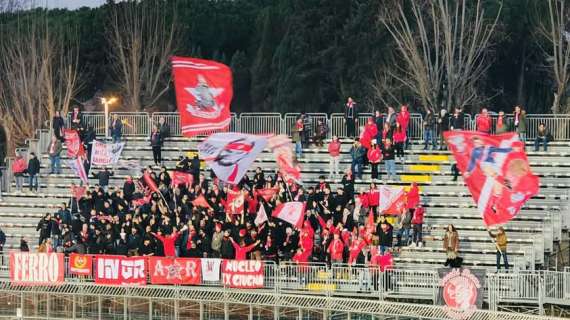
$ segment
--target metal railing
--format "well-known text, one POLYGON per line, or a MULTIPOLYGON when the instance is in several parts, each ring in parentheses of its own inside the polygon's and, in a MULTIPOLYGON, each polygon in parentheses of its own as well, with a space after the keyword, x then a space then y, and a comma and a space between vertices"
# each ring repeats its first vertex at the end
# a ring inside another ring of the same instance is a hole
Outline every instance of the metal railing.
MULTIPOLYGON (((239 114, 231 113, 230 131, 258 134, 274 133, 279 134, 290 134, 296 118, 299 114, 295 113, 243 113, 239 114)), ((160 117, 164 117, 171 130, 171 135, 176 137, 181 135, 178 112, 158 112, 150 114, 143 112, 132 113, 120 112, 111 112, 110 116, 117 114, 125 123, 123 134, 127 136, 147 136, 152 128, 153 124, 157 124, 160 117)), ((529 114, 526 121, 527 127, 527 140, 535 139, 539 123, 545 123, 549 129, 555 141, 565 141, 570 140, 570 115, 534 114, 529 114)), ((346 137, 346 126, 343 113, 307 113, 311 120, 310 131, 314 132, 318 120, 323 120, 327 125, 329 129, 327 136, 329 138, 333 136, 346 137)), ((83 112, 82 117, 84 123, 93 125, 98 135, 105 135, 105 121, 103 112, 83 112)), ((423 139, 423 116, 419 113, 411 113, 408 134, 411 139, 423 139)), ((478 115, 472 116, 465 113, 465 130, 475 130, 478 115)), ((358 116, 358 126, 362 128, 373 114, 363 113, 358 116)), ((496 123, 496 115, 492 115, 492 132, 496 123)), ((71 113, 68 113, 66 124, 70 127, 71 113)), ((507 119, 512 120, 512 115, 506 115, 507 119)))

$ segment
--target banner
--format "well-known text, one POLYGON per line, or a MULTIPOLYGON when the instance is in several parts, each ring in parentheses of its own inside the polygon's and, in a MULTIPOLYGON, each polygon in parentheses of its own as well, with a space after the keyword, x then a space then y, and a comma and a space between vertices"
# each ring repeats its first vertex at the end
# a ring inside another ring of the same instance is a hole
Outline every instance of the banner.
POLYGON ((458 169, 462 172, 465 183, 469 189, 486 226, 491 226, 508 222, 516 216, 525 202, 539 192, 539 178, 532 173, 524 149, 524 143, 520 141, 516 133, 510 133, 493 136, 476 132, 460 131, 448 131, 443 133, 448 145, 457 162, 458 169))
POLYGON ((125 145, 125 142, 115 143, 105 143, 94 140, 93 143, 91 157, 91 166, 95 165, 104 166, 118 163, 120 156, 125 145))
POLYGON ((60 253, 41 253, 19 252, 10 252, 9 261, 9 275, 11 284, 25 286, 52 286, 64 283, 64 255, 60 253))
POLYGON ((265 205, 262 203, 260 203, 260 207, 257 213, 257 215, 254 221, 255 225, 258 226, 259 226, 263 223, 268 220, 267 214, 265 209, 265 205))
POLYGON ((201 262, 202 276, 203 281, 216 282, 220 280, 220 271, 221 259, 213 258, 201 258, 201 262))
POLYGON ((233 93, 231 69, 225 65, 214 61, 182 57, 172 57, 171 61, 178 109, 180 116, 180 123, 182 134, 189 137, 208 132, 227 129, 231 123, 230 108, 233 93))
POLYGON ((101 284, 120 285, 146 285, 146 257, 127 257, 121 256, 102 255, 96 256, 96 260, 94 277, 95 283, 101 284))
POLYGON ((288 136, 284 135, 276 135, 278 136, 273 136, 268 139, 268 144, 274 155, 281 174, 285 182, 292 182, 301 183, 301 169, 297 162, 296 162, 292 148, 292 143, 288 136))
POLYGON ((72 274, 81 275, 91 275, 92 271, 92 255, 77 254, 73 253, 69 257, 69 269, 72 274))
POLYGON ((193 178, 192 174, 179 171, 172 171, 171 174, 171 181, 172 179, 171 185, 173 188, 180 185, 184 185, 188 188, 192 187, 193 182, 193 178))
POLYGON ((402 213, 402 210, 406 208, 406 195, 403 187, 392 187, 387 185, 383 185, 379 187, 379 202, 378 211, 383 214, 391 214, 393 215, 402 213))
POLYGON ((482 308, 483 300, 483 288, 486 277, 486 271, 483 269, 459 269, 439 268, 438 273, 440 278, 439 285, 440 289, 438 298, 439 304, 445 306, 445 311, 450 318, 460 320, 469 319, 478 308, 482 308))
POLYGON ((86 172, 83 159, 80 155, 78 157, 66 161, 67 165, 70 167, 77 177, 79 177, 82 182, 87 185, 89 184, 88 176, 88 172, 86 172))
POLYGON ((249 289, 254 288, 262 288, 264 285, 264 264, 262 261, 252 260, 223 260, 222 265, 222 277, 224 286, 235 288, 249 289))
POLYGON ((64 136, 65 144, 67 148, 67 156, 70 158, 74 158, 79 156, 83 156, 85 152, 78 133, 75 129, 64 129, 64 136))
POLYGON ((303 219, 305 211, 305 202, 285 202, 276 207, 272 214, 273 217, 276 217, 291 224, 299 229, 303 223, 303 219))
POLYGON ((156 257, 152 256, 148 258, 149 267, 150 283, 155 284, 174 284, 197 285, 201 284, 201 262, 199 258, 176 258, 156 257))
POLYGON ((258 154, 262 152, 267 143, 267 139, 263 137, 259 136, 240 133, 215 133, 198 145, 199 157, 203 159, 214 172, 219 179, 230 184, 238 184, 251 165, 255 160, 258 154))

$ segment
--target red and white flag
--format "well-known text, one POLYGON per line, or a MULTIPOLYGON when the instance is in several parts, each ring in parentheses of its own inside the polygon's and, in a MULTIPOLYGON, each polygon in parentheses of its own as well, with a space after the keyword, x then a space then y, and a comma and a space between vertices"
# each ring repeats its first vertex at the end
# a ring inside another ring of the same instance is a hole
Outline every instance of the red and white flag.
POLYGON ((86 153, 85 152, 78 133, 75 129, 64 129, 64 136, 65 144, 67 148, 67 157, 72 158, 82 156, 86 153))
POLYGON ((273 212, 272 216, 280 219, 289 223, 298 228, 302 227, 305 210, 305 202, 287 202, 279 205, 273 212))
POLYGON ((403 209, 406 208, 406 195, 403 187, 393 187, 385 185, 381 185, 379 189, 380 190, 379 194, 380 200, 378 209, 380 213, 385 214, 401 214, 403 209))
POLYGON ((287 182, 293 181, 297 183, 301 183, 301 168, 295 160, 291 141, 288 136, 282 135, 277 135, 268 138, 268 145, 275 155, 276 161, 283 179, 287 182))
POLYGON ((255 191, 257 196, 259 196, 263 198, 266 202, 269 202, 273 196, 279 192, 279 187, 272 187, 274 188, 270 188, 258 189, 255 191))
POLYGON ((245 202, 244 194, 240 191, 228 190, 227 195, 226 207, 227 213, 235 215, 244 213, 244 200, 245 202))
POLYGON ((187 173, 179 171, 173 171, 171 175, 172 182, 171 183, 172 187, 178 186, 180 185, 184 185, 188 188, 192 187, 193 181, 193 176, 189 173, 187 173))
POLYGON ((452 131, 443 133, 450 149, 456 160, 458 169, 462 172, 466 184, 471 193, 486 226, 491 226, 508 222, 516 216, 525 202, 539 192, 539 178, 532 173, 527 157, 524 151, 524 143, 520 141, 516 133, 510 133, 498 135, 490 135, 467 131, 452 131))
POLYGON ((257 213, 257 215, 254 221, 255 225, 258 226, 259 226, 268 220, 267 214, 265 208, 266 207, 262 204, 260 204, 260 207, 257 213))
POLYGON ((199 195, 196 199, 192 201, 192 204, 197 207, 200 207, 208 209, 212 209, 212 208, 206 199, 203 195, 199 195))
POLYGON ((228 129, 231 120, 230 107, 233 94, 231 69, 225 65, 214 61, 183 57, 173 57, 171 61, 178 109, 180 116, 180 123, 182 134, 189 137, 204 133, 228 129))
POLYGON ((240 133, 215 133, 198 145, 199 155, 214 172, 219 179, 230 184, 238 184, 251 165, 255 160, 258 154, 262 152, 267 143, 266 137, 240 133))
POLYGON ((67 164, 80 179, 84 184, 89 184, 88 178, 88 174, 85 169, 82 156, 79 156, 75 158, 70 160, 67 160, 67 164))

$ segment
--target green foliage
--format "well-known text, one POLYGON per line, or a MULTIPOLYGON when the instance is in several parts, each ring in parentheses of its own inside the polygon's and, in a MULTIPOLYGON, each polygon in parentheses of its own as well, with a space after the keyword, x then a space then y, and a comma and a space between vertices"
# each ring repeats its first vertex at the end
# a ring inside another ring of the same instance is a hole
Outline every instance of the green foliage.
MULTIPOLYGON (((214 59, 229 64, 234 72, 234 101, 232 107, 233 111, 320 112, 341 112, 343 101, 350 95, 371 111, 382 107, 371 85, 375 80, 378 72, 393 67, 397 54, 390 35, 378 21, 379 14, 390 14, 392 0, 188 0, 176 2, 178 19, 184 33, 178 40, 178 55, 214 59)), ((499 28, 494 36, 493 63, 485 79, 484 95, 492 98, 490 108, 509 110, 516 103, 522 103, 533 112, 545 112, 551 101, 552 84, 545 80, 544 62, 535 33, 536 20, 540 18, 542 0, 488 0, 483 3, 490 16, 503 4, 499 28)), ((48 12, 50 24, 77 35, 80 48, 80 64, 86 83, 78 100, 90 98, 97 90, 113 90, 114 86, 107 55, 108 47, 104 31, 110 6, 119 5, 110 0, 106 5, 96 9, 83 8, 75 11, 53 10, 48 12)), ((2 14, 3 26, 1 32, 5 32, 6 24, 17 23, 23 14, 2 14)), ((399 90, 396 94, 401 101, 415 102, 416 98, 407 90, 399 90)), ((160 101, 165 105, 174 104, 173 94, 169 92, 167 101, 160 101)))

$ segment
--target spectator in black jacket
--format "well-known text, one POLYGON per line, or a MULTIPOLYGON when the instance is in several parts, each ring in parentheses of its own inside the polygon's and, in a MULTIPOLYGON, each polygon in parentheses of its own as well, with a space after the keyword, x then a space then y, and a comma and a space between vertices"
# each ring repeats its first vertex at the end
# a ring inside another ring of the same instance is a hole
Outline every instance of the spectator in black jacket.
POLYGON ((3 252, 3 249, 6 242, 6 236, 2 229, 0 227, 0 256, 3 252))
POLYGON ((439 139, 439 150, 443 150, 446 146, 444 139, 443 133, 449 130, 450 126, 450 116, 446 109, 442 108, 438 116, 437 120, 439 139))
POLYGON ((376 230, 376 235, 378 236, 380 245, 380 254, 383 255, 392 248, 393 236, 393 229, 392 225, 387 222, 384 216, 380 216, 380 220, 376 230))
POLYGON ((160 117, 159 120, 159 131, 161 138, 163 141, 167 138, 170 137, 170 128, 168 124, 166 122, 164 117, 160 117))
POLYGON ((39 222, 36 228, 36 231, 40 231, 39 240, 38 245, 40 245, 45 241, 43 240, 48 239, 51 237, 52 229, 52 217, 50 213, 47 213, 39 222))
POLYGON ((193 179, 195 183, 199 181, 200 173, 200 161, 198 155, 195 155, 191 161, 190 164, 190 171, 193 177, 193 179))
POLYGON ((109 183, 110 177, 114 175, 114 172, 110 171, 107 167, 103 170, 105 171, 100 171, 97 173, 93 173, 93 176, 98 179, 99 183, 99 186, 106 192, 107 192, 109 183))
POLYGON ((29 175, 29 187, 30 191, 34 191, 32 190, 38 191, 38 175, 40 171, 40 163, 35 154, 33 151, 30 155, 31 157, 28 163, 28 166, 27 171, 29 175))
POLYGON ((163 143, 161 135, 158 126, 154 126, 150 136, 150 142, 152 149, 154 162, 157 166, 161 164, 162 160, 161 155, 162 143, 163 143))
POLYGON ((451 118, 451 130, 464 130, 464 124, 465 126, 464 119, 464 113, 463 113, 461 108, 460 107, 456 107, 454 113, 451 118))
POLYGON ((29 248, 26 238, 22 236, 20 240, 20 251, 25 252, 29 252, 29 248))
POLYGON ((65 127, 65 123, 63 118, 60 113, 60 111, 56 111, 55 114, 52 119, 52 127, 54 135, 61 141, 63 142, 64 140, 63 130, 65 127))

